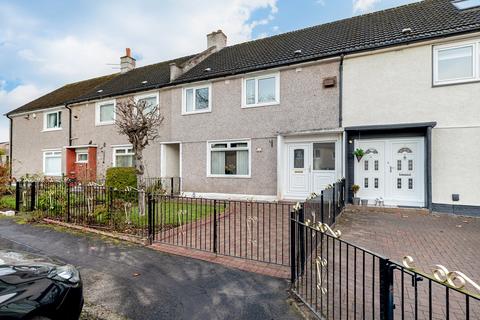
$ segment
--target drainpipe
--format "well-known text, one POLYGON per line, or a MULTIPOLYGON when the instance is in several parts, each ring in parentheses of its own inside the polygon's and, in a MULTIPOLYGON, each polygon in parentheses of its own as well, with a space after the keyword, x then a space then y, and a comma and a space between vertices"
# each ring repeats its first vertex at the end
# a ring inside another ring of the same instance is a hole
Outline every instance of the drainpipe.
POLYGON ((70 107, 66 103, 65 108, 69 110, 69 122, 68 139, 68 146, 71 146, 72 138, 72 111, 70 107))
POLYGON ((10 115, 7 114, 6 116, 10 121, 9 140, 9 180, 12 181, 12 166, 13 142, 13 120, 10 116, 10 115))
POLYGON ((344 54, 342 54, 340 59, 339 70, 339 120, 339 128, 343 127, 342 126, 343 118, 342 119, 343 105, 342 107, 343 101, 343 70, 344 54))

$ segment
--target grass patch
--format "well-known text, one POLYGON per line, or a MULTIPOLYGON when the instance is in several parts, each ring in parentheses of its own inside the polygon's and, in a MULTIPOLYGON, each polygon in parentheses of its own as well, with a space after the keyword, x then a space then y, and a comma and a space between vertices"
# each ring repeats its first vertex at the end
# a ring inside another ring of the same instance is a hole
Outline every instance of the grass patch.
POLYGON ((13 195, 2 195, 4 196, 0 196, 0 209, 16 210, 15 209, 15 196, 13 195))
MULTIPOLYGON (((174 227, 196 221, 203 218, 214 215, 215 205, 206 203, 167 201, 158 202, 154 210, 155 214, 155 226, 174 227)), ((115 223, 125 223, 140 228, 148 226, 148 217, 146 213, 141 215, 135 203, 132 207, 116 207, 113 213, 104 208, 94 216, 95 222, 102 224, 115 223)), ((225 210, 224 205, 216 205, 216 211, 220 216, 225 210)))

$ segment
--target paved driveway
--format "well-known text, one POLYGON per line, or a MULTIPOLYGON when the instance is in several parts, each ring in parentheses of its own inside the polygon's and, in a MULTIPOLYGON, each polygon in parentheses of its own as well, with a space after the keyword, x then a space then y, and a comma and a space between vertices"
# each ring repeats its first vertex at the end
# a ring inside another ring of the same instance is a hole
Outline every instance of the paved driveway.
POLYGON ((18 225, 12 219, 0 219, 0 248, 9 248, 43 253, 79 267, 84 281, 86 302, 109 315, 116 314, 134 319, 297 319, 298 315, 287 302, 288 281, 228 268, 223 266, 193 259, 161 253, 139 246, 107 239, 102 239, 97 236, 56 230, 51 227, 32 225, 18 225))
MULTIPOLYGON (((405 255, 413 256, 417 268, 430 275, 434 266, 438 264, 445 266, 449 271, 461 271, 477 283, 480 283, 480 218, 458 216, 439 214, 422 214, 414 212, 400 211, 394 213, 368 212, 353 212, 347 210, 337 222, 336 228, 342 231, 342 239, 373 251, 400 263, 405 255)), ((432 289, 432 298, 433 302, 432 319, 445 319, 449 308, 450 319, 466 319, 466 302, 464 296, 453 291, 449 290, 449 307, 445 302, 447 297, 444 287, 433 284, 432 289)), ((428 281, 418 282, 418 319, 425 319, 429 318, 428 281)), ((405 317, 409 319, 414 317, 414 291, 413 284, 407 276, 404 287, 405 293, 405 317)), ((395 313, 396 318, 400 318, 401 306, 401 283, 400 272, 395 272, 394 290, 396 308, 395 313)), ((470 298, 470 319, 480 319, 480 301, 470 298)), ((480 294, 474 287, 467 284, 465 288, 474 293, 480 294)))

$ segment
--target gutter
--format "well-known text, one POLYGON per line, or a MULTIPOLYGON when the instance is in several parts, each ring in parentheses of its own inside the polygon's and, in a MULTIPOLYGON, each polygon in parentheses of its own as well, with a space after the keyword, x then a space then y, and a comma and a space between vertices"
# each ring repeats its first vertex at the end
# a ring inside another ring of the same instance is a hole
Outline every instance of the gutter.
POLYGON ((65 108, 69 110, 69 121, 68 138, 68 146, 71 146, 72 138, 72 111, 68 104, 65 104, 65 108))
POLYGON ((340 128, 342 127, 343 117, 342 115, 343 111, 343 70, 344 56, 343 52, 340 58, 339 71, 339 119, 339 123, 338 127, 340 128))
POLYGON ((10 120, 9 139, 9 178, 11 182, 12 180, 12 166, 13 142, 13 120, 9 114, 4 115, 10 120))

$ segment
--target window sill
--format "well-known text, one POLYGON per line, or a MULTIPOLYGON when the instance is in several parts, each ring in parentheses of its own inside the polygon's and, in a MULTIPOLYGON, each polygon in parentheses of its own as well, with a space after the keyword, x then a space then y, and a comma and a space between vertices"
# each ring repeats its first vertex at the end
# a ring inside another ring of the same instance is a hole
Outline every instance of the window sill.
POLYGON ((211 111, 211 109, 207 109, 205 110, 196 111, 186 112, 182 112, 182 115, 190 115, 197 114, 206 113, 210 113, 211 111))
POLYGON ((257 108, 264 107, 277 106, 281 103, 276 101, 271 103, 266 103, 251 105, 242 105, 242 107, 240 108, 244 109, 257 108))
POLYGON ((251 177, 251 175, 207 175, 207 178, 226 178, 243 179, 250 179, 251 177))
POLYGON ((94 125, 98 126, 102 126, 113 125, 115 124, 114 120, 113 122, 98 122, 94 125))
POLYGON ((63 175, 60 173, 54 173, 56 174, 50 173, 43 173, 44 176, 49 177, 60 177, 63 175))
POLYGON ((474 78, 476 79, 458 80, 447 81, 435 82, 433 83, 432 87, 440 87, 456 85, 468 84, 472 83, 476 83, 480 82, 480 79, 474 78))
POLYGON ((56 131, 60 131, 64 129, 62 128, 51 128, 47 129, 43 129, 42 132, 47 132, 56 131))
POLYGON ((75 164, 88 164, 88 161, 79 161, 81 162, 76 161, 75 164))

